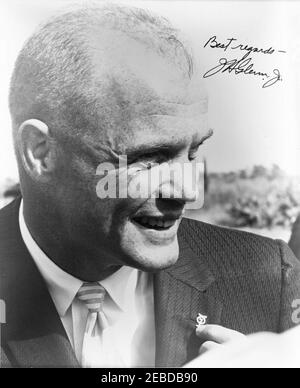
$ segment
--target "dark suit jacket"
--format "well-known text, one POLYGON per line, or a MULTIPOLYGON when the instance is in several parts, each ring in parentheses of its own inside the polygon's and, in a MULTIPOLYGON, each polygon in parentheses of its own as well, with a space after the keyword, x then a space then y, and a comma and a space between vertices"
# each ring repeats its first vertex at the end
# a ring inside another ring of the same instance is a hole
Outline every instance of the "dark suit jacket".
MULTIPOLYGON (((219 324, 246 334, 261 331, 281 332, 293 326, 292 317, 292 301, 300 298, 300 264, 284 242, 276 241, 250 234, 210 225, 190 220, 183 220, 179 232, 180 256, 176 265, 155 275, 154 283, 156 324, 156 365, 178 367, 196 356, 199 348, 199 342, 195 335, 196 316, 200 313, 208 316, 208 323, 219 324)), ((60 319, 42 278, 39 273, 21 238, 18 222, 19 199, 0 211, 0 273, 1 277, 0 298, 6 302, 7 315, 6 324, 2 324, 2 335, 1 352, 2 366, 41 367, 50 367, 57 366, 68 367, 79 366, 60 319)))

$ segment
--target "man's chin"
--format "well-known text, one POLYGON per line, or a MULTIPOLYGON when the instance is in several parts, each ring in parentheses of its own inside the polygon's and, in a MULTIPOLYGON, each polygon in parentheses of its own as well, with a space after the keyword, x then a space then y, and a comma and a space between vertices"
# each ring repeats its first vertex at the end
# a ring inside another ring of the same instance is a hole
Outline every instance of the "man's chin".
POLYGON ((161 230, 159 231, 143 228, 133 222, 127 222, 125 227, 122 231, 121 248, 127 258, 126 261, 129 265, 144 271, 148 271, 151 272, 165 269, 175 264, 179 256, 179 250, 177 234, 180 221, 179 221, 169 230, 161 230))
POLYGON ((172 266, 177 262, 179 255, 179 250, 177 238, 170 245, 158 246, 135 246, 134 250, 127 251, 128 259, 128 264, 131 266, 139 269, 146 272, 156 272, 168 268, 172 266))

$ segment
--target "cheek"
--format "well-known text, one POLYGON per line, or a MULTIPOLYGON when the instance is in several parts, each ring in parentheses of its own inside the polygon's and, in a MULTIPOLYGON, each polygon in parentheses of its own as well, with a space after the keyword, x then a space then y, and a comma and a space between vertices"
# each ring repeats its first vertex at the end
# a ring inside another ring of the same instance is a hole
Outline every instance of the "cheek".
POLYGON ((118 234, 120 234, 128 218, 128 213, 127 209, 126 204, 123 203, 124 201, 117 199, 100 199, 96 197, 90 204, 88 207, 87 213, 90 214, 88 218, 93 219, 96 225, 98 230, 100 229, 104 235, 109 236, 113 239, 118 234))
POLYGON ((136 212, 143 202, 138 200, 126 199, 109 199, 101 204, 107 217, 107 220, 110 220, 111 233, 115 233, 117 231, 121 238, 122 233, 124 233, 124 230, 131 218, 136 212))

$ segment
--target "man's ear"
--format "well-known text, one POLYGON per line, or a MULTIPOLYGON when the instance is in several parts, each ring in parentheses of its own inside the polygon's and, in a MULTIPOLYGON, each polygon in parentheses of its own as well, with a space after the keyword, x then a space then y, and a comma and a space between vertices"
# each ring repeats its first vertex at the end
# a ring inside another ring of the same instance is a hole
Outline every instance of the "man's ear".
POLYGON ((50 138, 48 126, 42 121, 35 119, 31 119, 22 123, 19 129, 17 137, 18 148, 23 165, 27 173, 35 180, 46 181, 49 179, 49 174, 55 169, 55 156, 53 140, 50 138))

